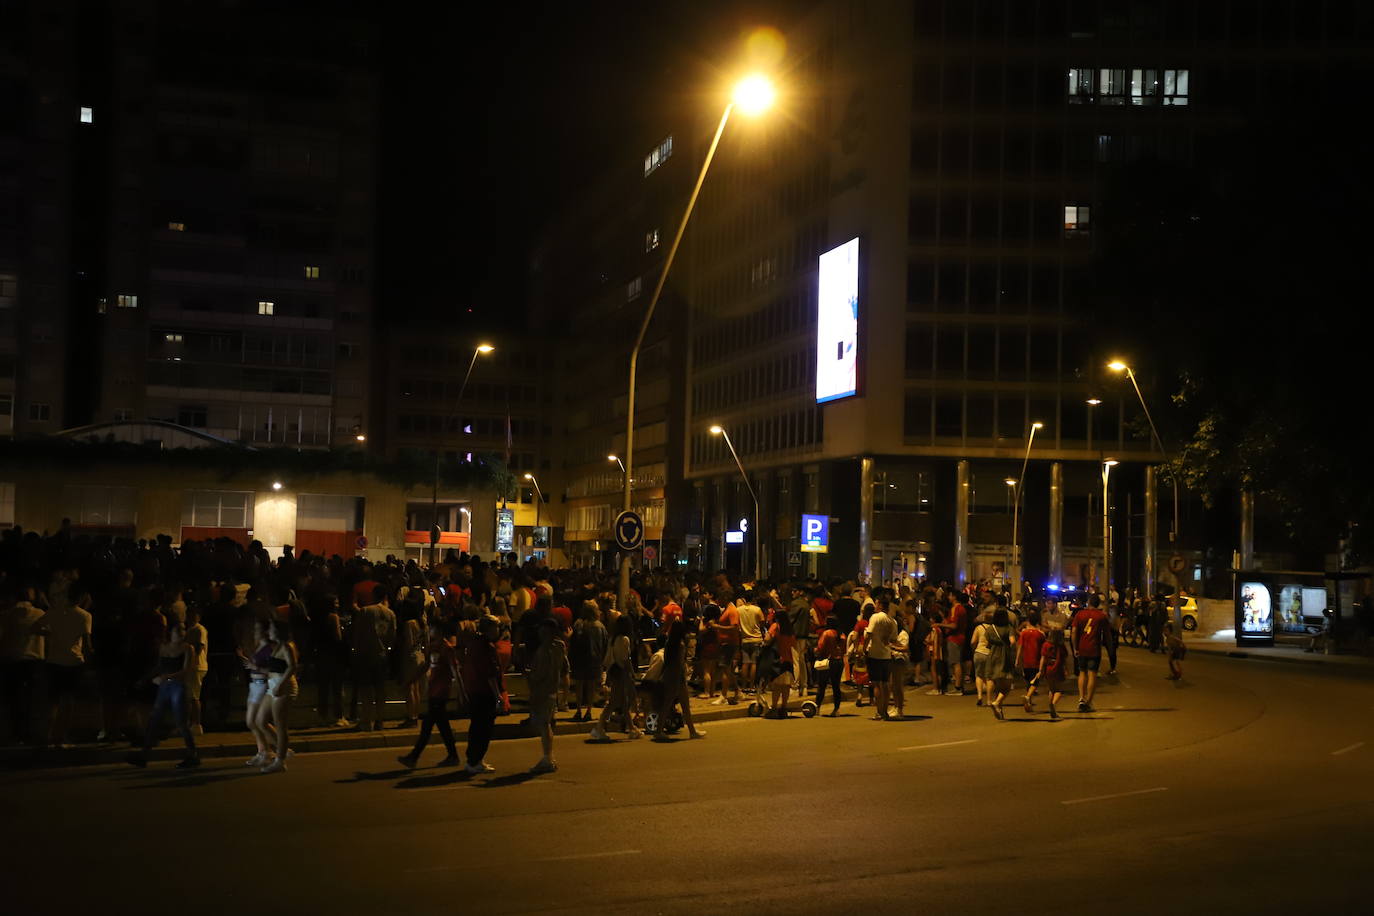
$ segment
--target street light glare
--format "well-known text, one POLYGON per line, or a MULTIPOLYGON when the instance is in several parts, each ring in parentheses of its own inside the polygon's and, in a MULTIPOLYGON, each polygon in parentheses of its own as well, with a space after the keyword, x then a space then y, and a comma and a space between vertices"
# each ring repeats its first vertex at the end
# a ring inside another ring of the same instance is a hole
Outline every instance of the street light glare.
POLYGON ((607 461, 618 461, 618 456, 614 454, 607 455, 607 461))
POLYGON ((1115 459, 1108 459, 1103 463, 1108 467, 1113 467, 1118 465, 1120 463, 1115 459))
POLYGON ((477 348, 478 353, 486 354, 494 351, 494 346, 487 344, 480 344, 477 348))
POLYGON ((733 96, 734 104, 747 115, 754 116, 762 113, 772 106, 776 96, 772 82, 766 76, 755 74, 745 78, 736 85, 733 96))
POLYGON ((1106 365, 1108 369, 1114 372, 1121 372, 1127 370, 1128 366, 1123 362, 1119 360, 1114 360, 1106 365))
POLYGON ((279 491, 283 488, 283 484, 279 481, 274 481, 271 486, 274 491, 279 491))
POLYGON ((524 479, 530 480, 534 480, 533 474, 529 473, 525 473, 524 475, 524 479))
POLYGON ((1090 406, 1098 406, 1102 403, 1101 399, 1097 398, 1090 398, 1085 402, 1090 406))
POLYGON ((1037 421, 1032 423, 1032 429, 1038 430, 1044 428, 1044 423, 1037 421))
POLYGON ((1007 477, 1004 482, 1009 486, 1016 486, 1018 479, 1007 477))
POLYGON ((709 432, 714 435, 721 435, 723 432, 723 428, 719 425, 713 425, 709 428, 709 432))

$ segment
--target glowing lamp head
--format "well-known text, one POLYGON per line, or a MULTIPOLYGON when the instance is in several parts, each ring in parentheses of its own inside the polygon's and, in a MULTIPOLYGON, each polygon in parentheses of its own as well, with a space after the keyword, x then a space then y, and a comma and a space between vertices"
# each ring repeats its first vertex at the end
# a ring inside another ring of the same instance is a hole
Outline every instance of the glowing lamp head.
POLYGON ((772 106, 776 97, 775 89, 771 81, 763 75, 755 74, 745 78, 736 85, 733 95, 733 104, 747 115, 754 116, 761 114, 772 106))
POLYGON ((275 481, 271 484, 271 488, 275 491, 279 491, 283 488, 283 484, 279 481, 275 481))
POLYGON ((1004 480, 1005 484, 1011 487, 1015 487, 1017 484, 1017 479, 1009 477, 1004 480))
POLYGON ((719 425, 713 425, 709 428, 709 432, 714 435, 720 435, 724 432, 723 428, 719 425))
POLYGON ((1036 421, 1031 424, 1033 430, 1041 430, 1044 426, 1044 422, 1036 421))
POLYGON ((529 480, 534 480, 534 476, 530 473, 525 473, 524 475, 524 479, 529 480))
POLYGON ((1101 399, 1097 398, 1090 398, 1085 402, 1090 406, 1098 406, 1102 403, 1101 399))
POLYGON ((356 441, 361 443, 366 441, 366 435, 362 433, 358 433, 355 437, 356 441))
POLYGON ((607 455, 607 460, 614 462, 619 460, 617 455, 613 454, 607 455))
POLYGON ((487 354, 493 352, 495 348, 491 345, 483 343, 477 346, 477 352, 484 354, 487 354))
POLYGON ((1108 468, 1117 466, 1120 462, 1115 459, 1108 459, 1103 463, 1108 468))
POLYGON ((1114 372, 1122 372, 1127 370, 1128 366, 1123 362, 1119 360, 1113 360, 1106 365, 1108 369, 1114 372))

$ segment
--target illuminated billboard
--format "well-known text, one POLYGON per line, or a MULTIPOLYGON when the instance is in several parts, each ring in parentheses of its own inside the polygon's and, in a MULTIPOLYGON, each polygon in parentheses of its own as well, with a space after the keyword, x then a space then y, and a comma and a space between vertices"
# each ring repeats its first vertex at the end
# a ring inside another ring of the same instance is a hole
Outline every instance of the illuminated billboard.
POLYGON ((1240 621, 1237 636, 1256 638, 1272 637, 1274 629, 1272 610, 1272 596, 1269 588, 1266 584, 1257 582, 1245 582, 1240 587, 1240 621))
POLYGON ((828 552, 828 539, 829 517, 824 515, 802 514, 801 548, 802 552, 824 553, 828 552))
POLYGON ((816 388, 816 402, 821 403, 853 396, 858 393, 859 344, 858 331, 858 283, 859 239, 855 238, 820 255, 818 275, 816 388))
POLYGON ((514 550, 514 510, 507 508, 497 509, 496 538, 496 550, 501 553, 506 553, 514 550))

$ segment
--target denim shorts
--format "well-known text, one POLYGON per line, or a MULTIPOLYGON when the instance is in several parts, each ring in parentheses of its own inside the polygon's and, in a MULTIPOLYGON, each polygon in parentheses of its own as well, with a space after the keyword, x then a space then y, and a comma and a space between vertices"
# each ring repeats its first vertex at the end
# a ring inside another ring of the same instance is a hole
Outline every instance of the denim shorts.
POLYGON ((247 701, 249 705, 262 701, 267 695, 267 683, 265 678, 250 678, 247 701))

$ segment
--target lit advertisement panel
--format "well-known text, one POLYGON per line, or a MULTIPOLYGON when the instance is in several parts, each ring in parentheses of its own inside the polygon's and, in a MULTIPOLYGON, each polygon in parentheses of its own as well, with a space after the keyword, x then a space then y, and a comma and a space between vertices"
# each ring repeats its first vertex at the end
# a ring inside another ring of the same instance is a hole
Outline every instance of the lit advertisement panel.
POLYGON ((816 372, 816 402, 822 403, 856 395, 858 391, 859 342, 858 337, 858 285, 859 239, 855 238, 820 255, 818 277, 817 351, 816 372))
POLYGON ((1272 595, 1268 585, 1256 582, 1246 582, 1241 585, 1240 592, 1241 616, 1238 637, 1273 637, 1274 623, 1272 609, 1272 595))

